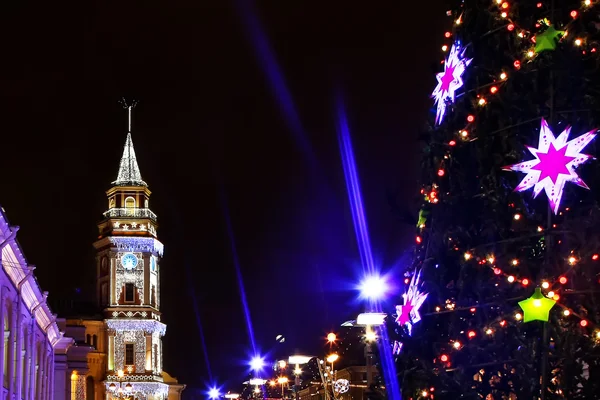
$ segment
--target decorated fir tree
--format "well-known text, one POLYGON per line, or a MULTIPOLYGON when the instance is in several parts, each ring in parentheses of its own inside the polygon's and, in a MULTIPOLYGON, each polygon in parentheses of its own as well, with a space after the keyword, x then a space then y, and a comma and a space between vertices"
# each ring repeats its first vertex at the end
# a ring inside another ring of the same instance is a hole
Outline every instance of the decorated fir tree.
POLYGON ((414 261, 405 278, 407 294, 387 322, 403 399, 600 399, 600 164, 592 157, 598 153, 594 139, 600 120, 600 2, 593 0, 464 0, 447 12, 449 18, 443 57, 432 98, 434 108, 429 129, 423 133, 422 184, 414 261))

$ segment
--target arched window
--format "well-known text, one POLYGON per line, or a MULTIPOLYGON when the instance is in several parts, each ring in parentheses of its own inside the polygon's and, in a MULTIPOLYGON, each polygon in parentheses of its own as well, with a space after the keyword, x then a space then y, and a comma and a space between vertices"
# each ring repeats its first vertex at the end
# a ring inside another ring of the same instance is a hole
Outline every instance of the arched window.
POLYGON ((92 338, 92 345, 96 351, 97 349, 98 351, 97 344, 97 335, 93 335, 92 338))
POLYGON ((92 376, 88 376, 86 379, 86 400, 95 400, 95 387, 94 380, 92 376))
POLYGON ((88 334, 86 336, 86 343, 87 345, 91 345, 91 336, 92 335, 88 334))
POLYGON ((125 208, 134 208, 136 207, 135 200, 134 198, 130 196, 125 199, 125 208))

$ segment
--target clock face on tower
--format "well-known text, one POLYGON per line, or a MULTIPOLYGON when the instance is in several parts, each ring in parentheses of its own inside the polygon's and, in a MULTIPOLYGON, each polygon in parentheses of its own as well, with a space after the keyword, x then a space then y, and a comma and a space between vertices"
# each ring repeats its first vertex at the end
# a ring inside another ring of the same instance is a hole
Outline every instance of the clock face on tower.
POLYGON ((134 270, 138 263, 138 258, 132 253, 126 253, 128 254, 124 254, 121 258, 121 264, 125 270, 134 270))

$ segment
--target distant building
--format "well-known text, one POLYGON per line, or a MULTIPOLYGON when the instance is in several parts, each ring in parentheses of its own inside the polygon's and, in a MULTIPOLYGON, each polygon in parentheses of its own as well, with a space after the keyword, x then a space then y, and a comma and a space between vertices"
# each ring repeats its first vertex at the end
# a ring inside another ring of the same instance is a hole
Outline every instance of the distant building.
POLYGON ((66 353, 74 343, 73 339, 63 336, 46 301, 48 293, 41 290, 34 276, 34 267, 29 265, 16 238, 18 227, 9 225, 4 210, 0 208, 0 258, 2 266, 0 274, 0 319, 3 323, 4 331, 4 339, 0 346, 0 375, 3 381, 1 399, 48 400, 65 398, 65 377, 67 373, 67 365, 55 359, 55 351, 66 353), (55 366, 59 365, 58 371, 55 366))
POLYGON ((163 254, 163 245, 157 238, 157 217, 149 208, 150 189, 142 179, 129 130, 127 135, 117 177, 107 192, 108 208, 99 224, 99 237, 93 245, 96 250, 96 303, 94 307, 84 310, 75 308, 70 311, 64 322, 65 331, 90 348, 85 366, 74 379, 81 379, 76 393, 70 400, 97 400, 117 398, 127 398, 139 400, 179 400, 185 387, 163 370, 163 351, 162 338, 166 331, 166 325, 161 321, 160 302, 160 261, 163 254))

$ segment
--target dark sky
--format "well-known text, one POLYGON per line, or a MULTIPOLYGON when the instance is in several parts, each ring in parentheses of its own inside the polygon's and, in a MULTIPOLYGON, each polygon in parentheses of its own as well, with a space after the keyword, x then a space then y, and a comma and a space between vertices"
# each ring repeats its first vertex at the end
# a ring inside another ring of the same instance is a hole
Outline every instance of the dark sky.
POLYGON ((257 342, 262 352, 272 350, 276 334, 283 333, 290 347, 316 352, 315 345, 327 331, 355 314, 359 307, 346 283, 358 280, 359 261, 336 136, 334 98, 341 93, 347 110, 376 259, 384 269, 398 268, 410 245, 411 228, 394 218, 386 199, 386 190, 392 191, 414 213, 418 158, 417 135, 428 111, 443 30, 448 23, 438 2, 290 1, 259 1, 249 8, 239 7, 248 0, 96 1, 49 2, 7 1, 0 6, 0 121, 3 179, 0 200, 12 223, 22 227, 18 237, 42 287, 54 298, 71 297, 79 287, 86 296, 94 273, 92 242, 97 234, 96 225, 107 205, 104 193, 116 176, 126 132, 126 113, 117 102, 123 95, 140 100, 134 114, 133 140, 142 174, 153 192, 151 207, 159 216, 159 237, 165 245, 162 279, 164 321, 168 324, 165 346, 165 369, 192 387, 203 387, 211 374, 220 383, 236 384, 244 373, 243 361, 251 350, 239 294, 225 215, 229 215, 257 342), (272 91, 273 63, 258 56, 256 42, 243 25, 253 8, 284 80, 277 81, 278 95, 272 91), (206 366, 197 322, 203 325, 210 367, 206 366), (282 90, 289 92, 289 100, 280 96, 282 90))

